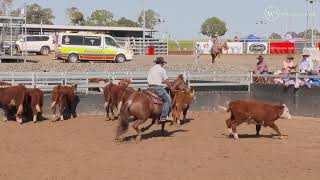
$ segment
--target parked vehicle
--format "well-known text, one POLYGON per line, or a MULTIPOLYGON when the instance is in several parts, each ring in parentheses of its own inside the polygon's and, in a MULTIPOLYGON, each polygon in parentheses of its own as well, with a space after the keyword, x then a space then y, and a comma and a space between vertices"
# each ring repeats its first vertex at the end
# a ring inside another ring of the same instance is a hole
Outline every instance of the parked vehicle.
POLYGON ((118 63, 122 63, 128 60, 133 60, 133 51, 120 47, 116 40, 112 36, 99 34, 79 33, 64 33, 58 35, 57 40, 58 41, 55 53, 56 55, 56 59, 65 60, 74 63, 78 62, 81 60, 86 60, 107 61, 113 61, 118 63))
POLYGON ((54 47, 55 42, 53 38, 51 36, 47 35, 27 35, 25 38, 25 36, 17 40, 15 44, 16 44, 16 50, 17 52, 21 52, 26 50, 27 52, 40 54, 43 55, 47 55, 52 51, 54 51, 54 47), (25 40, 26 37, 26 42, 25 40))

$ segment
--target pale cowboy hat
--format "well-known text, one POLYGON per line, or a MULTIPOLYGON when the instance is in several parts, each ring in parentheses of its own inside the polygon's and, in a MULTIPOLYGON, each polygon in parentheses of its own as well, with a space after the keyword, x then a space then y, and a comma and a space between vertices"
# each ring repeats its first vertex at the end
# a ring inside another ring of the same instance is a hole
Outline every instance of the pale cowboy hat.
POLYGON ((157 57, 153 62, 157 64, 166 64, 167 63, 164 59, 163 57, 157 57))
POLYGON ((219 35, 217 33, 212 36, 214 37, 218 37, 219 35))
POLYGON ((310 54, 309 52, 304 52, 300 55, 303 56, 308 56, 309 58, 310 54))
POLYGON ((261 55, 260 55, 255 59, 262 60, 265 58, 261 55))

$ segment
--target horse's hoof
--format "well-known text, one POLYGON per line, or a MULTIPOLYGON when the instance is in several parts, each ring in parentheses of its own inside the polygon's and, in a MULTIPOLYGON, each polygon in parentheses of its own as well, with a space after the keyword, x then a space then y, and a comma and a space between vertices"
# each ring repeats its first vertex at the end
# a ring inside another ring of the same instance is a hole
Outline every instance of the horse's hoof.
POLYGON ((284 137, 283 136, 279 136, 279 139, 283 139, 284 137))
POLYGON ((142 138, 141 135, 138 135, 135 140, 139 142, 139 140, 140 142, 142 138))
POLYGON ((121 142, 124 141, 120 138, 116 138, 115 137, 114 142, 121 142))

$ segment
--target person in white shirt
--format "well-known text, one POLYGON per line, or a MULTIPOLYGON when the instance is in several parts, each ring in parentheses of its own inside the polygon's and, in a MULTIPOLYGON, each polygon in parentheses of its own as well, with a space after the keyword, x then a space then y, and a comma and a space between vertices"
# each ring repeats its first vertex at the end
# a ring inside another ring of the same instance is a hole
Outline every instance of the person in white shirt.
POLYGON ((310 55, 309 53, 303 53, 302 56, 302 60, 300 66, 299 64, 299 69, 300 73, 308 73, 312 72, 313 68, 313 64, 311 59, 307 59, 311 56, 310 55))
POLYGON ((171 99, 168 93, 166 92, 165 87, 163 83, 169 83, 167 73, 165 69, 163 68, 165 63, 167 63, 164 59, 163 57, 157 57, 155 61, 153 61, 157 64, 153 66, 149 71, 148 75, 147 80, 149 87, 153 88, 157 94, 161 97, 164 103, 163 106, 162 111, 160 116, 160 120, 161 122, 165 122, 168 115, 170 111, 171 103, 171 99))

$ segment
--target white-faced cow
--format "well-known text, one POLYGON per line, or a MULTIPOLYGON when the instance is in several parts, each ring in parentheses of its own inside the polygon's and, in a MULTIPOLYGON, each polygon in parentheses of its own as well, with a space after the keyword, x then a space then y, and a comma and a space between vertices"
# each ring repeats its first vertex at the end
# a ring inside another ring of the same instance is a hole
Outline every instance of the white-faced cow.
POLYGON ((276 120, 280 118, 291 119, 291 116, 288 109, 286 105, 275 105, 263 102, 252 101, 248 100, 239 100, 235 101, 229 102, 229 106, 227 112, 231 112, 231 116, 226 122, 229 132, 231 136, 233 135, 235 139, 238 139, 238 135, 236 129, 237 126, 245 122, 249 124, 256 124, 257 134, 258 136, 261 126, 269 127, 276 131, 279 136, 279 138, 283 138, 281 133, 278 127, 275 123, 276 120))

